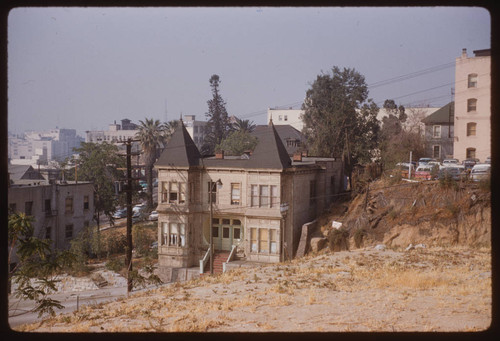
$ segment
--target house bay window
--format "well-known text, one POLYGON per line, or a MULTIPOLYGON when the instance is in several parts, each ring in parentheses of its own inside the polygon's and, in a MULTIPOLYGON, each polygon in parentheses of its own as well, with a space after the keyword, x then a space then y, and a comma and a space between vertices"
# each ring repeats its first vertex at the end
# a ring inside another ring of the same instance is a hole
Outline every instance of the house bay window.
POLYGON ((185 228, 185 224, 181 223, 163 223, 162 228, 162 232, 161 241, 162 245, 181 247, 185 247, 186 245, 185 228))
POLYGON ((251 206, 254 207, 258 207, 259 205, 259 198, 258 185, 251 185, 251 206))
POLYGON ((260 228, 250 228, 250 235, 251 253, 257 253, 276 254, 279 252, 278 243, 278 229, 260 228))
POLYGON ((268 245, 268 230, 266 229, 259 229, 259 252, 262 253, 267 253, 269 252, 268 245))
POLYGON ((257 252, 257 228, 251 228, 250 231, 250 236, 251 248, 251 252, 257 252))
POLYGON ((269 206, 269 186, 265 185, 260 185, 260 192, 259 190, 260 198, 260 205, 258 206, 262 207, 269 206))
POLYGON ((276 253, 278 252, 277 239, 277 231, 278 230, 272 229, 268 232, 270 232, 270 252, 272 253, 276 253))
POLYGON ((272 185, 271 188, 271 207, 278 207, 279 205, 279 199, 278 188, 276 185, 272 185))
POLYGON ((186 184, 181 182, 162 182, 161 191, 161 198, 162 202, 166 203, 175 204, 184 204, 186 200, 186 184))
POLYGON ((279 200, 278 185, 251 185, 251 207, 279 207, 279 200))

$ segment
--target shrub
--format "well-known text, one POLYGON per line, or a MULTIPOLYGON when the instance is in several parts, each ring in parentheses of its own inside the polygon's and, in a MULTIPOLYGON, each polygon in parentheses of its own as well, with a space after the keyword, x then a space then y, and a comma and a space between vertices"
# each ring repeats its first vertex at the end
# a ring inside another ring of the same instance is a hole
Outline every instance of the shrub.
POLYGON ((363 244, 363 240, 367 232, 362 229, 360 227, 358 230, 357 228, 353 235, 355 246, 358 248, 362 246, 363 244))
POLYGON ((123 269, 125 268, 125 265, 123 261, 118 258, 115 258, 108 260, 105 265, 108 270, 118 273, 123 269))
POLYGON ((336 251, 347 250, 349 249, 348 244, 348 240, 349 234, 347 230, 343 228, 339 228, 341 229, 332 229, 328 234, 329 247, 331 251, 336 251))

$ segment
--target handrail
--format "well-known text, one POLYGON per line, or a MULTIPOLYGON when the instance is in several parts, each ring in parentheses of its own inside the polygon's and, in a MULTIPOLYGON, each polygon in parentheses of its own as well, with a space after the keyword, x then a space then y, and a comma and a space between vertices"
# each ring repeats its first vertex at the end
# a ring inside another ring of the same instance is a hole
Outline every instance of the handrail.
POLYGON ((204 273, 204 269, 205 265, 208 260, 210 254, 211 248, 212 247, 209 247, 206 253, 203 258, 199 261, 200 263, 200 274, 202 274, 204 273))
POLYGON ((235 253, 235 251, 237 247, 236 245, 232 245, 232 248, 230 253, 226 261, 222 264, 223 266, 223 273, 227 272, 226 271, 226 264, 230 262, 233 258, 235 253))

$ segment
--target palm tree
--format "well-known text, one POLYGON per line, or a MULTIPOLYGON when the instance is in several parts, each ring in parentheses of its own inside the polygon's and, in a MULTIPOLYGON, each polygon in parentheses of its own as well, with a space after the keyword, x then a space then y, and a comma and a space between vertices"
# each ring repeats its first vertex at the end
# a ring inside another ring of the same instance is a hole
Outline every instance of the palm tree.
POLYGON ((140 120, 136 137, 140 141, 144 155, 147 186, 147 206, 148 210, 151 210, 153 206, 153 183, 152 179, 154 162, 156 161, 158 149, 162 147, 166 140, 165 127, 159 120, 149 119, 146 118, 145 121, 140 120))
POLYGON ((241 118, 235 118, 235 122, 232 124, 232 128, 234 131, 238 131, 250 133, 254 130, 256 126, 253 122, 254 121, 239 119, 241 118))

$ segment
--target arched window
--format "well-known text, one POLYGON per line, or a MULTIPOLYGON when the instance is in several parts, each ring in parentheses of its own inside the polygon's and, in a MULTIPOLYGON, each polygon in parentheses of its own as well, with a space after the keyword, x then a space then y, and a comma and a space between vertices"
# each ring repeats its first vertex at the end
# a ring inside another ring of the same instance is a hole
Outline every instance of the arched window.
POLYGON ((473 73, 468 75, 468 88, 476 88, 477 86, 477 74, 473 73))
POLYGON ((467 136, 476 136, 476 130, 477 124, 474 122, 470 122, 468 123, 467 124, 467 133, 466 131, 467 136))
POLYGON ((476 157, 476 148, 467 148, 466 151, 466 158, 471 159, 475 159, 476 157))
POLYGON ((467 100, 467 112, 469 112, 476 111, 477 101, 477 99, 473 98, 467 100))

